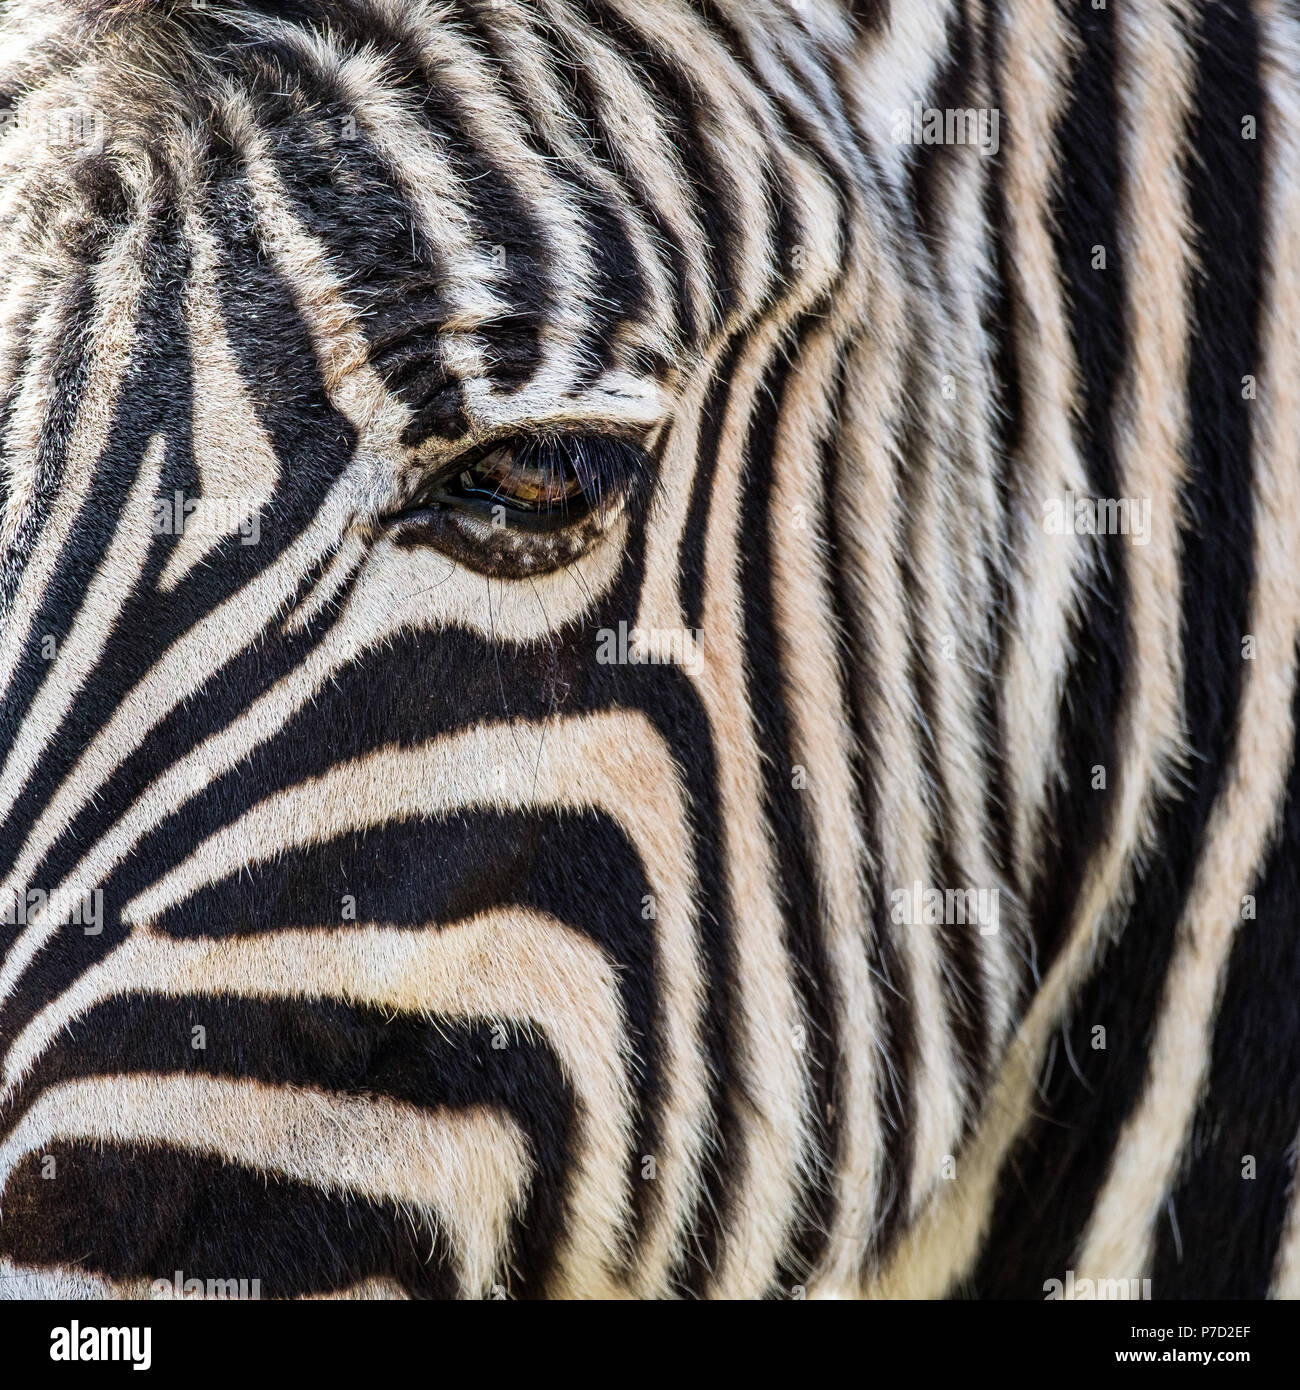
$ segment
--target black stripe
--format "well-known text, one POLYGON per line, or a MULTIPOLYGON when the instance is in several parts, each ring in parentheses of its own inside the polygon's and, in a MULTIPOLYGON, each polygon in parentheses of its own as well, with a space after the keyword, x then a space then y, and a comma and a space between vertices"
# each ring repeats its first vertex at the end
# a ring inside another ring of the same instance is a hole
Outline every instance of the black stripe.
POLYGON ((785 689, 790 661, 781 630, 795 615, 780 616, 774 585, 776 529, 790 525, 790 518, 773 515, 777 431, 805 338, 819 326, 825 305, 808 312, 789 331, 787 341, 775 347, 749 424, 739 520, 739 582, 743 611, 746 686, 754 723, 766 754, 763 758, 764 812, 770 831, 783 923, 783 954, 788 957, 801 1020, 805 1026, 811 1105, 809 1176, 803 1190, 800 1230, 776 1277, 781 1284, 803 1282, 823 1256, 835 1206, 832 1178, 841 1142, 842 1106, 836 987, 825 947, 826 925, 819 894, 814 850, 818 829, 802 791, 792 786, 796 757, 793 725, 785 689))
MULTIPOLYGON (((16 371, 0 402, 0 518, 11 503, 13 497, 5 450, 16 407, 26 379, 26 372, 16 371)), ((23 569, 31 553, 39 523, 35 528, 29 525, 26 545, 11 541, 0 555, 0 619, 6 613, 20 583, 23 569)), ((28 362, 34 326, 42 306, 41 298, 34 296, 23 305, 9 326, 6 347, 13 362, 28 362)))
MULTIPOLYGON (((364 17, 352 16, 343 33, 358 46, 377 43, 386 56, 385 77, 391 88, 412 98, 419 120, 435 138, 438 157, 445 160, 467 194, 465 204, 477 237, 488 247, 504 247, 504 274, 494 284, 494 292, 511 306, 506 319, 509 355, 497 355, 490 368, 490 379, 501 388, 522 387, 530 380, 542 361, 540 330, 545 317, 556 306, 557 285, 549 231, 522 189, 518 188, 474 133, 467 110, 462 107, 452 87, 427 65, 426 52, 409 29, 392 29, 374 8, 368 7, 364 17)), ((586 310, 599 314, 589 303, 586 310)))
MULTIPOLYGON (((1083 408, 1081 448, 1092 496, 1103 499, 1119 498, 1114 412, 1126 357, 1125 278, 1118 229, 1121 164, 1114 11, 1061 6, 1075 17, 1082 49, 1058 135, 1061 163, 1053 200, 1053 242, 1066 298, 1083 408), (1106 269, 1092 268, 1095 246, 1105 248, 1106 269)), ((1126 670, 1130 661, 1128 554, 1131 541, 1119 535, 1056 540, 1093 547, 1095 568, 1075 626, 1058 730, 1059 778, 1050 784, 1047 807, 1048 825, 1030 906, 1039 972, 1045 975, 1065 938, 1086 875, 1105 839, 1119 796, 1119 721, 1126 670), (1106 789, 1093 790, 1095 766, 1106 769, 1106 789)))
MULTIPOLYGON (((326 608, 290 638, 282 636, 279 622, 268 623, 234 658, 196 691, 192 701, 179 703, 114 767, 93 798, 61 827, 36 869, 31 887, 57 885, 72 871, 90 844, 125 815, 129 807, 160 773, 178 764, 205 738, 225 728, 277 682, 294 671, 331 629, 337 615, 326 608)), ((66 759, 79 752, 110 717, 116 703, 111 697, 98 704, 94 684, 79 697, 55 744, 44 752, 10 815, 0 827, 0 863, 11 864, 32 824, 60 781, 66 759)), ((136 850, 136 857, 154 855, 154 867, 172 863, 185 844, 174 840, 151 846, 147 836, 136 850)), ((303 601, 320 579, 319 566, 304 578, 296 600, 303 601)), ((8 929, 0 926, 0 958, 10 941, 8 929)), ((227 799, 224 815, 230 813, 229 792, 236 780, 224 783, 227 799)), ((339 601, 347 599, 352 579, 342 586, 339 601)), ((209 834, 225 821, 218 819, 206 826, 209 834)))
POLYGON ((846 8, 858 26, 869 34, 880 33, 889 27, 892 19, 892 0, 846 0, 846 8))
MULTIPOLYGON (((1011 287, 1016 272, 1011 260, 1011 223, 1005 184, 1016 133, 1009 126, 1001 131, 1000 155, 989 161, 992 168, 984 189, 985 213, 989 227, 994 265, 992 283, 982 307, 982 326, 990 344, 995 410, 993 420, 995 476, 999 515, 1007 518, 1015 514, 1009 465, 1023 438, 1023 412, 1019 362, 1015 349, 1011 287)), ((982 695, 989 734, 990 791, 987 804, 992 843, 999 868, 1010 883, 1023 881, 1015 854, 1010 776, 1007 758, 1008 735, 1004 697, 1019 595, 1005 555, 1002 563, 993 565, 991 601, 994 615, 993 679, 982 695)), ((1005 110, 1002 57, 1004 16, 997 6, 986 15, 983 52, 994 110, 1005 110)))
MULTIPOLYGON (((38 542, 65 474, 69 445, 88 376, 86 330, 95 308, 88 271, 74 275, 58 294, 61 327, 49 367, 49 405, 44 414, 34 452, 31 492, 5 550, 0 575, 0 616, 7 611, 16 594, 26 564, 38 542)), ((48 673, 48 662, 41 649, 45 638, 53 638, 56 646, 66 637, 73 615, 65 603, 56 614, 46 597, 33 617, 29 646, 11 680, 5 706, 15 711, 13 729, 48 673)), ((56 565, 54 583, 76 564, 76 558, 64 554, 62 566, 56 565)), ((0 750, 9 751, 4 730, 11 716, 7 713, 0 722, 0 750)), ((23 372, 16 387, 20 392, 27 379, 23 372)), ((26 346, 21 337, 15 347, 19 350, 26 346)))
MULTIPOLYGON (((834 302, 857 255, 854 220, 849 212, 857 200, 856 191, 865 178, 862 164, 854 158, 854 144, 840 105, 841 93, 810 90, 806 93, 823 125, 810 118, 764 77, 753 55, 753 38, 739 31, 714 0, 698 0, 701 13, 744 75, 750 87, 766 100, 769 120, 774 114, 782 124, 778 143, 787 165, 795 151, 821 174, 826 191, 835 198, 835 243, 840 249, 840 265, 827 300, 834 302), (827 131, 844 138, 840 145, 827 131)), ((795 194, 781 163, 764 170, 769 183, 775 185, 772 207, 775 225, 769 230, 769 248, 779 277, 768 297, 778 298, 782 289, 794 276, 796 249, 805 239, 790 201, 795 194)), ((807 83, 807 75, 786 65, 781 68, 796 90, 807 83)), ((808 233, 826 239, 824 226, 808 233)), ((786 55, 768 55, 775 64, 786 55)))
MULTIPOLYGON (((363 53, 381 69, 383 90, 407 99, 401 104, 434 138, 430 146, 466 191, 464 207, 479 245, 504 248, 504 262, 494 292, 509 305, 499 333, 488 336, 491 380, 502 390, 524 386, 541 364, 541 324, 555 303, 554 267, 547 230, 522 192, 478 140, 468 116, 449 85, 427 66, 425 49, 408 26, 394 25, 389 11, 353 3, 300 11, 295 22, 319 35, 328 32, 344 53, 363 53)), ((273 52, 275 61, 257 95, 259 121, 266 122, 265 105, 279 106, 281 157, 298 145, 315 156, 315 181, 297 169, 299 184, 334 183, 349 195, 352 207, 337 235, 359 234, 357 200, 390 195, 397 181, 362 132, 346 92, 331 71, 315 66, 303 52, 288 42, 258 40, 253 68, 273 52), (292 105, 272 101, 284 94, 285 78, 289 77, 292 105)), ((427 310, 443 310, 437 284, 426 272, 436 257, 426 244, 415 253, 427 268, 409 281, 393 272, 413 259, 410 240, 399 258, 391 262, 342 261, 365 294, 385 283, 395 292, 385 302, 387 327, 408 345, 415 334, 437 329, 427 310)), ((402 229, 423 243, 412 208, 403 206, 395 221, 375 223, 370 206, 362 210, 372 233, 402 229)), ((435 410, 424 432, 451 433, 444 410, 435 410)), ((436 376, 434 344, 422 344, 421 357, 436 376)), ((340 222, 340 204, 326 211, 326 221, 340 222)), ((382 333, 381 324, 366 327, 382 333)), ((438 393, 429 391, 432 406, 438 393)))
MULTIPOLYGON (((955 145, 941 143, 914 147, 908 161, 909 209, 917 224, 905 239, 925 247, 945 309, 961 319, 960 301, 975 293, 989 343, 997 342, 987 320, 991 294, 963 282, 948 257, 953 237, 963 235, 956 224, 966 213, 955 204, 956 178, 972 156, 955 145)), ((966 1127, 977 1116, 993 1062, 985 952, 972 932, 947 923, 939 931, 948 964, 946 979, 959 987, 945 996, 953 1038, 974 1082, 964 1107, 966 1127)), ((981 783, 982 844, 1004 876, 1007 868, 1006 771, 1001 735, 996 636, 990 644, 982 630, 961 639, 970 665, 958 678, 972 680, 976 691, 977 770, 981 783)), ((926 717, 921 726, 931 783, 939 790, 931 812, 940 859, 936 888, 974 886, 969 865, 963 868, 946 824, 950 794, 944 782, 947 760, 939 758, 931 732, 936 729, 934 680, 919 631, 911 633, 913 679, 926 717)), ((988 17, 986 33, 976 35, 966 0, 961 0, 949 15, 946 56, 928 104, 941 111, 972 109, 987 62, 994 17, 988 17)), ((996 537, 974 562, 983 565, 995 625, 1008 603, 1006 576, 994 552, 996 537)), ((983 150, 974 164, 980 176, 980 198, 991 201, 998 174, 996 157, 983 150)), ((975 478, 985 463, 975 457, 972 440, 963 428, 956 440, 962 455, 956 466, 964 477, 975 478)), ((917 551, 914 539, 904 545, 904 577, 912 593, 922 580, 910 558, 917 551)), ((1003 465, 996 437, 991 447, 995 489, 1000 487, 1003 465)), ((938 382, 909 394, 916 402, 939 398, 938 382)), ((922 337, 914 345, 918 372, 932 346, 922 337)), ((910 501, 903 507, 909 536, 915 531, 917 516, 910 501)), ((905 497, 915 495, 910 466, 902 479, 905 497)), ((963 506, 979 507, 973 496, 963 506)))
MULTIPOLYGON (((262 134, 291 211, 306 233, 320 242, 340 285, 340 297, 352 306, 369 344, 371 365, 416 414, 408 441, 414 445, 431 433, 453 439, 466 431, 460 385, 445 366, 439 332, 451 313, 444 293, 449 272, 436 244, 418 227, 418 217, 398 187, 396 174, 359 127, 353 132, 354 114, 341 95, 290 52, 277 67, 247 75, 262 134)), ((242 157, 231 156, 231 176, 242 171, 242 157)), ((210 123, 220 133, 221 123, 215 115, 210 123)))
MULTIPOLYGON (((512 50, 473 0, 467 0, 459 17, 462 29, 498 82, 517 117, 529 147, 546 162, 549 173, 566 187, 586 226, 600 281, 586 307, 591 327, 588 353, 605 368, 614 365, 613 349, 619 326, 645 320, 650 290, 627 229, 632 209, 642 214, 651 231, 658 219, 648 214, 640 188, 634 185, 622 190, 632 207, 619 206, 581 166, 561 157, 540 130, 532 110, 541 102, 556 108, 563 118, 572 108, 566 94, 562 99, 565 78, 579 78, 580 70, 568 69, 563 79, 555 64, 547 61, 552 47, 535 33, 539 65, 545 72, 550 85, 540 92, 526 87, 513 63, 512 50)), ((605 147, 604 171, 613 175, 619 166, 607 136, 588 107, 589 123, 583 135, 605 147)), ((656 370, 666 370, 668 362, 655 363, 656 370)), ((531 28, 531 13, 520 17, 531 28)), ((582 123, 570 120, 570 129, 582 123)))
MULTIPOLYGON (((941 255, 948 230, 944 221, 947 185, 967 157, 963 148, 942 142, 917 145, 910 150, 907 174, 911 192, 910 201, 915 208, 920 236, 941 255)), ((934 90, 928 105, 943 112, 968 109, 977 73, 974 64, 974 41, 967 3, 960 0, 948 18, 947 54, 936 78, 934 90)))
MULTIPOLYGON (((1297 1029, 1296 1001, 1300 998, 1300 759, 1293 755, 1284 817, 1277 840, 1252 889, 1254 915, 1238 923, 1214 1030, 1207 1080, 1191 1134, 1185 1168, 1169 1200, 1171 1218, 1159 1224, 1151 1279, 1161 1298, 1264 1298, 1269 1294, 1295 1176, 1296 1138, 1300 1131, 1300 1033, 1297 1029)), ((1291 710, 1292 728, 1300 721, 1300 690, 1291 710)), ((1280 652, 1259 659, 1281 660, 1280 652)))
MULTIPOLYGON (((552 84, 544 93, 528 90, 520 79, 503 39, 471 4, 464 7, 460 19, 466 42, 474 48, 486 70, 498 84, 519 124, 523 141, 545 167, 549 176, 562 187, 580 220, 592 258, 596 282, 583 300, 587 327, 577 351, 582 363, 575 384, 580 388, 593 384, 602 372, 618 366, 620 332, 628 325, 646 321, 651 289, 629 233, 630 210, 618 202, 577 163, 561 155, 540 130, 532 109, 540 102, 559 104, 560 82, 552 64, 541 62, 552 84)), ((659 375, 664 375, 672 364, 664 357, 632 365, 659 375)), ((637 193, 628 192, 629 202, 638 206, 637 193)), ((611 174, 615 165, 605 166, 611 174)))
MULTIPOLYGON (((132 210, 120 176, 106 156, 86 155, 73 166, 64 185, 54 180, 47 186, 30 186, 25 190, 24 215, 33 228, 45 225, 71 203, 79 206, 85 215, 61 231, 59 253, 71 267, 57 283, 47 273, 10 325, 7 348, 11 362, 25 364, 38 317, 51 307, 60 319, 52 360, 48 365, 48 403, 36 448, 30 500, 0 559, 0 618, 7 611, 64 475, 67 451, 88 380, 90 332, 98 306, 92 275, 113 242, 126 234, 132 210)), ((19 370, 0 407, 0 448, 4 447, 27 372, 19 370)), ((0 466, 0 515, 6 503, 7 468, 0 466)), ((26 254, 19 253, 10 272, 23 265, 26 254)))
POLYGON ((447 1236, 435 1226, 414 1230, 408 1214, 399 1204, 333 1194, 308 1185, 211 1158, 157 1146, 137 1147, 98 1141, 53 1144, 21 1161, 5 1185, 7 1220, 0 1228, 0 1250, 18 1266, 73 1267, 111 1279, 172 1279, 178 1269, 189 1279, 260 1279, 260 1297, 284 1297, 340 1291, 367 1277, 392 1277, 411 1297, 449 1299, 458 1295, 457 1273, 447 1236), (46 1156, 54 1159, 58 1191, 73 1195, 61 1202, 42 1172, 46 1156))
MULTIPOLYGON (((28 643, 19 660, 0 714, 0 757, 8 755, 35 696, 52 669, 44 639, 53 638, 55 651, 62 648, 88 586, 102 563, 128 493, 136 477, 151 433, 162 427, 164 406, 183 402, 184 420, 188 420, 188 377, 176 371, 175 357, 148 350, 128 369, 86 499, 72 525, 69 540, 59 554, 32 621, 28 643), (148 401, 132 412, 124 407, 148 381, 148 401)), ((88 280, 75 279, 71 287, 73 315, 68 322, 53 373, 52 408, 42 423, 35 492, 43 509, 56 497, 76 412, 88 371, 85 331, 94 307, 88 280)), ((136 316, 136 335, 145 343, 167 342, 173 355, 180 327, 174 291, 158 296, 144 295, 136 316)), ((179 252, 174 223, 159 223, 147 244, 145 270, 149 277, 170 286, 183 276, 185 263, 179 252)), ((0 863, 6 862, 5 845, 0 841, 0 863)))
POLYGON ((733 339, 719 363, 702 406, 695 450, 691 494, 680 547, 679 582, 682 609, 688 629, 699 630, 703 623, 707 570, 709 521, 718 469, 722 432, 730 402, 732 381, 745 342, 738 334, 733 339))
POLYGON ((557 68, 555 79, 566 109, 571 110, 602 165, 618 176, 633 206, 646 224, 667 260, 672 279, 675 311, 680 316, 683 334, 691 343, 698 343, 707 325, 701 323, 692 302, 686 266, 686 250, 663 210, 654 201, 633 161, 630 153, 615 145, 599 116, 600 104, 584 63, 575 61, 557 68))

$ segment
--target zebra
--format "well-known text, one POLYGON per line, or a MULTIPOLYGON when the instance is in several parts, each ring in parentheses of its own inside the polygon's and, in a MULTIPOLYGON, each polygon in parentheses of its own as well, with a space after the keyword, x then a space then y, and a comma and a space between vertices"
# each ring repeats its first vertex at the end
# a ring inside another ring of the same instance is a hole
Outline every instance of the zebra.
POLYGON ((1300 630, 1300 15, 1284 0, 907 0, 10 0, 0 18, 0 1290, 13 1297, 134 1298, 254 1280, 265 1298, 1037 1298, 1119 1289, 1160 1299, 1300 1294, 1300 1216, 1292 1199, 1300 1107, 1296 645, 1300 630))

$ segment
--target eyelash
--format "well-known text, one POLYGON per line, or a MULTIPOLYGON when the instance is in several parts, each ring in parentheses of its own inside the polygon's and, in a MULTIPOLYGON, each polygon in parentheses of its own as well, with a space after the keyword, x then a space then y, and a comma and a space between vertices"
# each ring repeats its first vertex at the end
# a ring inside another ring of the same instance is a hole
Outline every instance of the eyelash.
POLYGON ((500 520, 497 507, 505 507, 505 520, 537 529, 551 529, 573 524, 630 493, 644 475, 644 459, 636 445, 615 436, 568 434, 535 436, 498 441, 460 459, 431 481, 408 512, 423 507, 451 507, 473 512, 487 511, 500 520))
POLYGON ((603 449, 594 449, 580 437, 553 439, 545 437, 497 444, 448 475, 442 489, 444 495, 485 500, 490 506, 499 503, 530 516, 559 514, 566 522, 600 504, 609 484, 614 487, 603 449))

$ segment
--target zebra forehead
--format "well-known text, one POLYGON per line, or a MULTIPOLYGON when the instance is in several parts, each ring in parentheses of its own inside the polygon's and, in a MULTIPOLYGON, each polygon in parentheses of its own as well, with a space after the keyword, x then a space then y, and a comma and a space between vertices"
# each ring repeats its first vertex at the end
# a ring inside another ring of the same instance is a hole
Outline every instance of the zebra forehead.
POLYGON ((321 356, 333 359, 340 382, 363 367, 407 408, 403 444, 559 417, 650 428, 661 421, 683 376, 719 336, 753 321, 806 279, 831 284, 841 257, 845 203, 861 195, 859 154, 846 146, 844 113, 829 86, 794 110, 785 89, 839 40, 834 9, 772 4, 772 39, 741 38, 719 13, 666 0, 628 12, 601 0, 561 8, 514 2, 397 5, 384 0, 187 6, 131 2, 15 7, 4 21, 15 32, 5 84, 18 98, 8 140, 0 140, 0 174, 17 204, 42 183, 63 206, 62 218, 32 217, 40 245, 15 248, 57 265, 136 215, 164 218, 186 209, 188 254, 206 236, 208 271, 235 279, 244 253, 279 264, 298 298, 309 298, 321 356))

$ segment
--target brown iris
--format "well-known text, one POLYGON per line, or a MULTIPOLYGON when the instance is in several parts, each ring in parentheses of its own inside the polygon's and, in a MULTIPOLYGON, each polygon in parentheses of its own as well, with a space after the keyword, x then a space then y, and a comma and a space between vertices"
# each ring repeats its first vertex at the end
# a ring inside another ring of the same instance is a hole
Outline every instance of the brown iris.
POLYGON ((512 443, 495 448, 455 475, 455 488, 464 497, 474 497, 530 512, 571 511, 585 496, 584 484, 571 459, 559 450, 524 449, 512 443))

